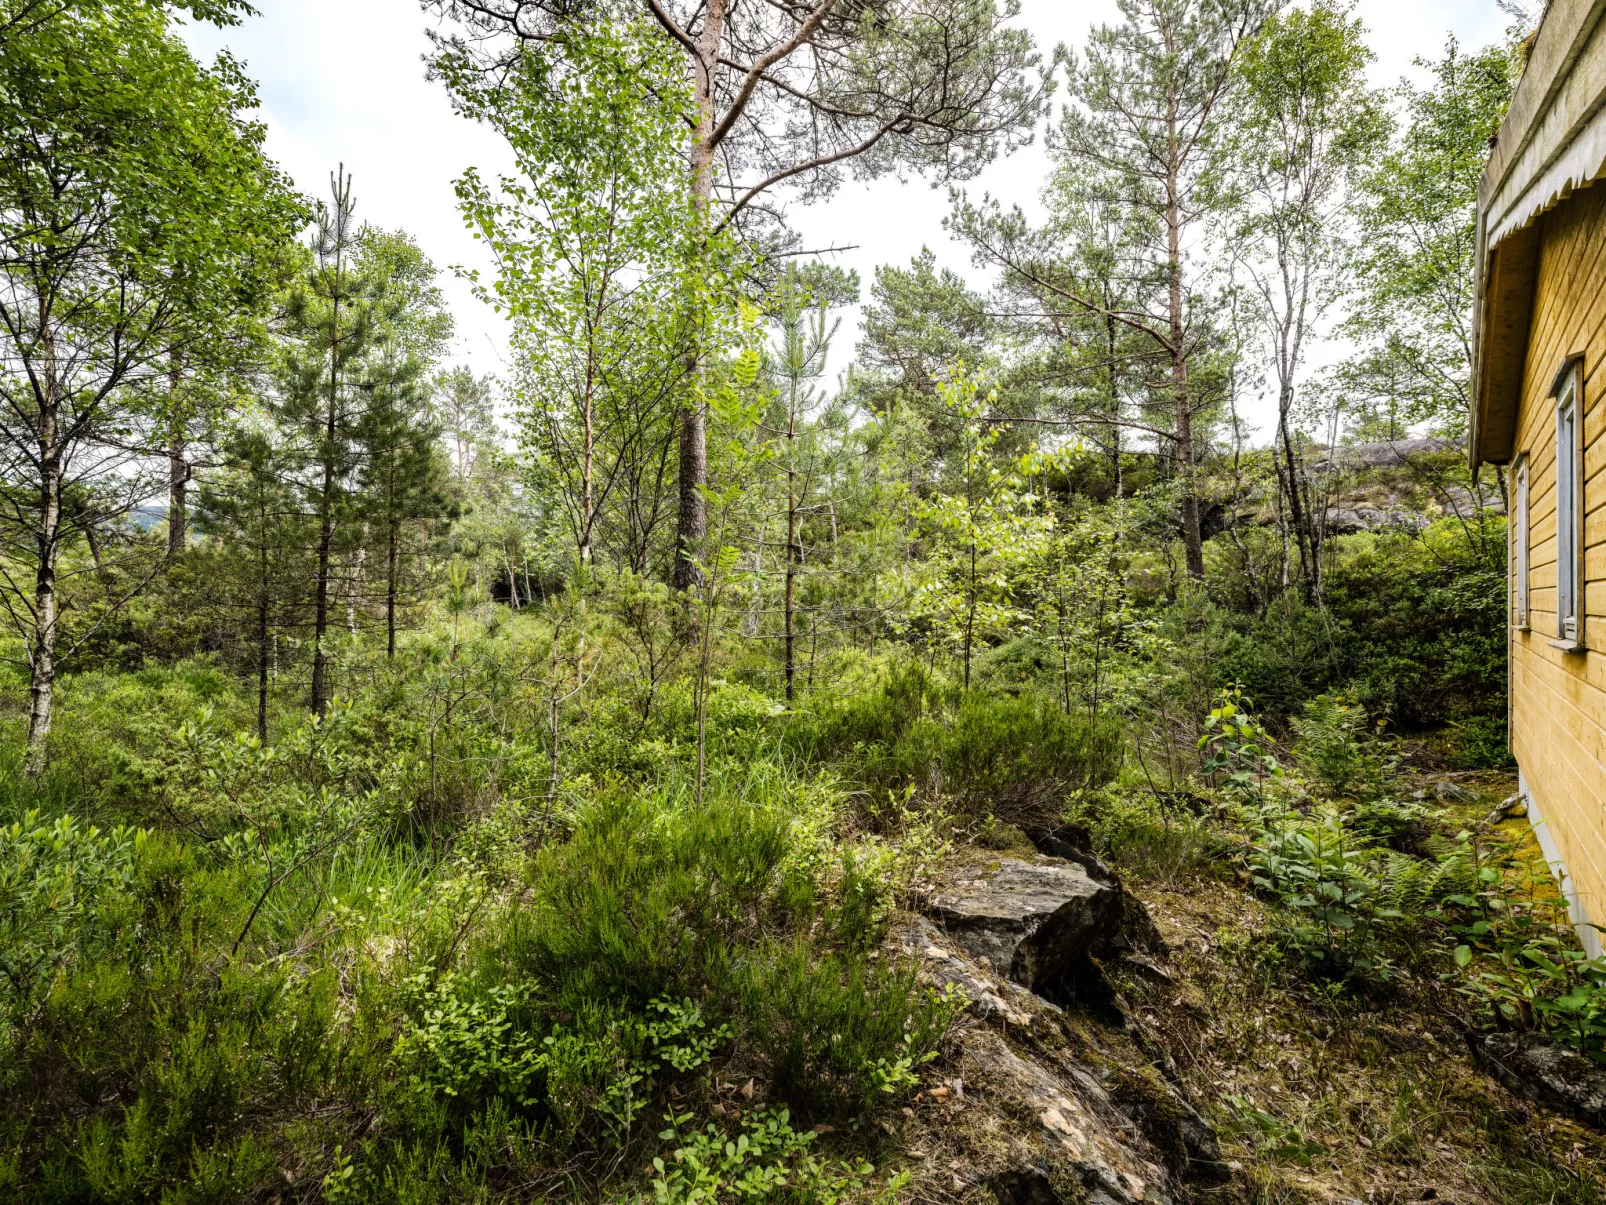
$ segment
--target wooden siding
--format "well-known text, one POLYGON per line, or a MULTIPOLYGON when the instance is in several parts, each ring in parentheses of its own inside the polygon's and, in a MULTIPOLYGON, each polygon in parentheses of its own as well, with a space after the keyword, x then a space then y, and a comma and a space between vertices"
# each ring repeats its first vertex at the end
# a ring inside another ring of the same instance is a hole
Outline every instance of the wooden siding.
POLYGON ((1513 450, 1529 455, 1529 628, 1511 636, 1511 744, 1539 813, 1547 823, 1584 912, 1595 922, 1606 922, 1606 406, 1601 403, 1606 390, 1606 188, 1605 184, 1582 190, 1540 219, 1540 242, 1528 346, 1513 450), (1552 390, 1559 370, 1572 355, 1583 355, 1583 607, 1585 654, 1551 647, 1558 638, 1556 610, 1557 564, 1555 406, 1552 390))

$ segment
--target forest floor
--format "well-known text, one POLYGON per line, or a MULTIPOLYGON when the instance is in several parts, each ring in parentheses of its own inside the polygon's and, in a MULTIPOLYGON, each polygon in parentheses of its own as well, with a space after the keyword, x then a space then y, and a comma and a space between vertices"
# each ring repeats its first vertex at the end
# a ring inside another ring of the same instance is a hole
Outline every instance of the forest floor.
MULTIPOLYGON (((1505 1205, 1594 1205, 1606 1198, 1606 1135, 1516 1096, 1494 1081, 1473 1055, 1474 1005, 1459 992, 1446 934, 1427 925, 1399 954, 1391 981, 1362 990, 1291 974, 1278 932, 1288 915, 1260 898, 1235 858, 1191 847, 1179 833, 1174 844, 1121 858, 1125 884, 1145 903, 1168 948, 1166 956, 1106 966, 1142 1050, 1164 1049, 1188 1094, 1216 1127, 1231 1178, 1221 1186, 1191 1185, 1194 1200, 1247 1205, 1404 1205, 1417 1202, 1505 1205)), ((1440 803, 1436 829, 1445 836, 1477 826, 1506 845, 1508 862, 1542 864, 1542 855, 1523 816, 1485 823, 1516 790, 1514 773, 1447 771, 1431 749, 1417 747, 1406 760, 1402 785, 1440 803)), ((927 1116, 922 1112, 903 1135, 904 1165, 915 1173, 912 1199, 923 1202, 968 1202, 966 1138, 948 1106, 927 1116)), ((1129 1041, 1072 1010, 1060 1022, 1073 1046, 1129 1041)), ((932 1083, 949 1083, 956 1066, 937 1065, 932 1083)), ((961 848, 959 861, 983 851, 961 848)))
MULTIPOLYGON (((1288 981, 1270 938, 1280 914, 1250 893, 1248 880, 1222 867, 1224 874, 1136 876, 1131 885, 1147 904, 1170 949, 1167 981, 1126 973, 1120 985, 1143 1021, 1169 1048, 1187 1085, 1217 1126, 1234 1176, 1223 1195, 1275 1205, 1307 1201, 1363 1200, 1384 1205, 1416 1201, 1536 1203, 1597 1201, 1606 1178, 1606 1136, 1514 1096, 1490 1078, 1472 1057, 1467 1004, 1441 976, 1450 968, 1446 949, 1422 948, 1401 963, 1393 985, 1369 995, 1288 981)), ((1448 831, 1473 827, 1516 790, 1514 774, 1450 774, 1432 769, 1431 751, 1418 749, 1408 785, 1441 798, 1448 831)), ((1524 858, 1540 856, 1525 819, 1518 815, 1498 827, 1524 858)))

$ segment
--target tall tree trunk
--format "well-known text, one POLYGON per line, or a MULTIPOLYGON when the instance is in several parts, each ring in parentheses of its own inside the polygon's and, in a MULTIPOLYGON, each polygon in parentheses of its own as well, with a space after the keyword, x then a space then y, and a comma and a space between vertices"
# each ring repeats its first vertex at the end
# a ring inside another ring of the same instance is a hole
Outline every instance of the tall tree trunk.
POLYGON ((1291 385, 1286 384, 1281 388, 1278 436, 1285 466, 1291 523, 1303 572, 1304 593, 1307 602, 1315 604, 1321 596, 1320 566, 1315 543, 1313 524, 1304 503, 1302 468, 1294 450, 1288 418, 1293 392, 1291 385))
POLYGON ((182 367, 176 358, 170 373, 175 409, 172 419, 168 453, 169 469, 168 542, 169 556, 178 556, 187 547, 187 495, 191 472, 187 457, 187 432, 185 419, 179 411, 178 393, 183 374, 182 367))
POLYGON ((103 572, 105 568, 103 551, 93 515, 85 518, 83 522, 83 532, 97 573, 103 572))
POLYGON ((787 532, 784 595, 785 691, 788 702, 793 700, 795 691, 795 580, 800 559, 796 481, 795 441, 796 429, 796 389, 795 382, 789 398, 787 438, 788 442, 787 480, 788 486, 787 509, 787 532))
POLYGON ((396 651, 396 618, 399 570, 398 539, 398 522, 394 518, 389 522, 387 535, 386 602, 387 658, 393 658, 396 651))
POLYGON ((264 533, 260 552, 257 609, 257 644, 258 698, 257 721, 259 739, 266 743, 268 736, 268 712, 270 661, 272 653, 270 646, 270 601, 269 597, 270 583, 267 545, 264 533))
POLYGON ((335 463, 335 440, 337 432, 337 390, 338 304, 336 310, 336 337, 331 354, 330 391, 325 430, 325 445, 319 507, 319 540, 317 550, 315 585, 313 658, 310 694, 310 709, 319 716, 323 715, 327 704, 327 659, 324 641, 328 628, 334 523, 335 463))
POLYGON ((169 451, 169 488, 168 533, 169 554, 175 556, 183 552, 187 544, 187 488, 190 470, 185 455, 185 446, 181 433, 175 435, 173 444, 169 451))
POLYGON ((59 441, 59 398, 51 335, 47 333, 44 341, 47 353, 38 437, 40 474, 39 521, 35 532, 37 556, 34 608, 34 636, 30 656, 30 710, 25 767, 29 777, 38 778, 45 768, 52 715, 58 616, 56 561, 62 514, 62 456, 59 441))
MULTIPOLYGON (((583 408, 582 511, 578 553, 582 570, 589 567, 592 557, 592 537, 594 522, 593 484, 594 462, 594 421, 595 355, 588 339, 587 377, 583 408)), ((514 594, 514 609, 517 611, 516 584, 511 583, 514 594)))
POLYGON ((978 600, 977 566, 978 562, 978 547, 973 535, 969 545, 969 585, 964 635, 964 686, 967 692, 971 684, 971 669, 974 629, 974 623, 978 600))
POLYGON ((362 527, 361 542, 356 553, 353 580, 347 595, 347 612, 348 628, 353 639, 358 635, 357 620, 357 603, 366 593, 366 557, 369 534, 369 524, 365 522, 362 527))
POLYGON ((1121 404, 1120 383, 1117 373, 1118 335, 1115 314, 1115 299, 1106 285, 1104 292, 1105 314, 1105 334, 1106 342, 1111 443, 1111 454, 1115 500, 1120 501, 1124 492, 1122 457, 1123 449, 1123 429, 1121 425, 1121 404))
POLYGON ((333 532, 333 485, 334 467, 331 459, 325 458, 323 487, 320 498, 320 524, 316 566, 314 616, 314 643, 310 697, 311 710, 321 717, 327 705, 326 686, 326 655, 324 640, 328 625, 333 532))
POLYGON ((339 395, 340 307, 343 284, 343 248, 337 241, 335 253, 335 274, 331 294, 332 313, 328 402, 326 414, 319 513, 319 540, 317 553, 314 616, 314 642, 310 695, 311 711, 322 717, 327 705, 327 660, 324 641, 328 626, 330 577, 334 528, 335 464, 339 395))
MULTIPOLYGON (((707 481, 706 412, 699 390, 693 389, 682 409, 679 437, 679 466, 676 562, 672 581, 677 590, 685 591, 697 584, 700 576, 695 559, 706 535, 707 520, 701 491, 707 481)), ((729 0, 709 0, 694 63, 694 102, 697 113, 691 156, 691 188, 694 207, 700 217, 701 237, 705 236, 710 222, 716 148, 712 144, 716 103, 715 86, 729 0)), ((688 378, 694 380, 702 370, 702 354, 695 335, 685 363, 688 378)), ((700 258, 707 252, 702 244, 694 250, 700 258)))
POLYGON ((1170 161, 1167 179, 1166 218, 1169 257, 1168 286, 1169 347, 1175 410, 1174 442, 1181 478, 1180 516, 1187 571, 1196 582, 1204 579, 1201 526, 1197 493, 1183 293, 1181 237, 1184 219, 1180 194, 1180 149, 1174 116, 1171 122, 1169 144, 1170 161))

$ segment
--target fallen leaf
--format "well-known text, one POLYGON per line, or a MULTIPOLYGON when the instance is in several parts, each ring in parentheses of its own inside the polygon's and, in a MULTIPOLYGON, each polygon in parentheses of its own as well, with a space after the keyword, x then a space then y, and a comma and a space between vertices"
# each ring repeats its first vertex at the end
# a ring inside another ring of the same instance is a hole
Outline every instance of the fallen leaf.
POLYGON ((835 1132, 835 1127, 825 1123, 819 1123, 813 1127, 812 1132, 818 1135, 830 1134, 835 1132))
POLYGON ((755 1080, 750 1078, 741 1089, 740 1093, 743 1098, 748 1101, 752 1101, 755 1090, 755 1080))
POLYGON ((902 1110, 903 1115, 907 1118, 913 1118, 915 1114, 912 1108, 908 1107, 904 1107, 902 1110))

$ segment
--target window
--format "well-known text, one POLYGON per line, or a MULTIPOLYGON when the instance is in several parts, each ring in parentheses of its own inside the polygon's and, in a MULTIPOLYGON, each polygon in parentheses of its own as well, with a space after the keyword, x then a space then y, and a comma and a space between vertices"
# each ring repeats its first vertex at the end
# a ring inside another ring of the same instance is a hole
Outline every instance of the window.
POLYGON ((1527 630, 1530 624, 1529 613, 1529 464, 1527 455, 1523 453, 1517 460, 1513 476, 1513 501, 1511 522, 1512 542, 1513 590, 1513 623, 1518 629, 1527 630))
POLYGON ((1557 394, 1556 493, 1556 549, 1558 634, 1563 642, 1582 645, 1583 583, 1580 571, 1583 516, 1581 502, 1581 439, 1580 370, 1576 360, 1564 370, 1557 394))

